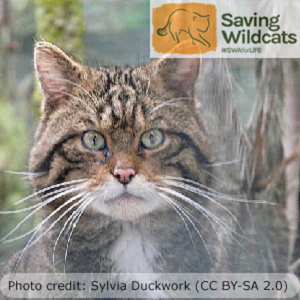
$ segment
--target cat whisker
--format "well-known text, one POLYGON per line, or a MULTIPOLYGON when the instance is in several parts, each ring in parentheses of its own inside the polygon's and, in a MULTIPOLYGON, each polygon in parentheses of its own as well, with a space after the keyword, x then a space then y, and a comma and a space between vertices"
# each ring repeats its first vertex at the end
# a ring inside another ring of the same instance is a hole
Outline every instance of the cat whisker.
POLYGON ((170 185, 184 189, 191 192, 199 195, 209 200, 221 208, 229 214, 235 222, 236 222, 243 233, 245 235, 246 235, 242 227, 237 219, 233 214, 228 208, 221 204, 217 201, 210 195, 204 191, 189 185, 183 183, 173 182, 175 181, 165 180, 167 181, 162 181, 165 183, 169 185, 170 185))
POLYGON ((176 101, 189 100, 193 100, 193 98, 187 97, 181 97, 177 98, 173 98, 158 105, 151 110, 148 114, 149 117, 154 112, 159 109, 166 106, 179 106, 175 104, 177 103, 173 103, 176 101))
MULTIPOLYGON (((236 216, 234 216, 232 212, 226 207, 214 199, 205 191, 199 190, 200 189, 193 190, 194 187, 187 185, 178 186, 180 185, 174 185, 174 186, 182 188, 195 193, 209 200, 227 212, 238 226, 239 229, 241 230, 242 234, 237 233, 237 232, 232 230, 225 222, 213 214, 215 220, 224 228, 229 232, 233 232, 235 235, 240 237, 245 240, 250 241, 241 225, 236 216)), ((168 183, 171 185, 173 184, 168 183)))
POLYGON ((191 183, 202 188, 204 190, 200 190, 210 195, 217 198, 221 198, 225 200, 230 200, 240 202, 254 202, 251 200, 245 199, 241 199, 237 198, 233 195, 229 195, 221 193, 217 191, 212 188, 200 183, 193 180, 180 177, 169 176, 165 176, 166 179, 181 181, 189 183, 191 183))
MULTIPOLYGON (((35 228, 22 235, 12 239, 6 239, 10 236, 24 223, 38 211, 46 205, 54 201, 55 200, 81 189, 85 186, 81 184, 81 186, 73 188, 71 188, 56 195, 37 205, 38 207, 29 214, 21 221, 7 234, 1 239, 2 242, 7 243, 17 240, 18 240, 28 235, 33 232, 35 228)), ((59 209, 59 210, 66 205, 66 203, 69 203, 70 200, 69 200, 57 209, 59 209)), ((51 215, 58 210, 56 209, 51 215)))
POLYGON ((90 94, 90 92, 89 92, 82 86, 78 84, 67 79, 61 78, 57 78, 57 80, 65 82, 77 87, 81 89, 92 101, 96 109, 99 106, 98 101, 97 99, 90 94))
POLYGON ((6 174, 22 176, 21 178, 23 182, 27 184, 27 185, 31 185, 33 180, 38 177, 43 175, 45 173, 41 172, 36 172, 36 173, 16 171, 5 170, 4 173, 6 174))
POLYGON ((151 83, 151 78, 148 83, 148 84, 145 94, 147 97, 151 83))
MULTIPOLYGON (((79 206, 72 214, 68 219, 66 222, 66 223, 70 223, 69 224, 68 228, 66 228, 63 238, 64 238, 74 229, 72 229, 74 221, 78 215, 79 211, 83 204, 79 206)), ((83 197, 86 199, 88 196, 87 194, 87 197, 83 197)))
POLYGON ((43 206, 43 202, 44 203, 46 202, 52 198, 48 199, 47 199, 50 196, 58 194, 63 192, 67 190, 70 190, 70 187, 63 187, 65 188, 58 189, 54 191, 47 193, 41 196, 40 195, 40 199, 44 201, 42 202, 28 207, 26 207, 22 209, 11 211, 0 211, 0 215, 16 214, 31 210, 35 209, 34 208, 43 206), (43 199, 47 198, 46 199, 46 201, 43 200, 43 199))
MULTIPOLYGON (((205 212, 206 211, 200 210, 201 212, 208 221, 212 227, 218 239, 221 243, 221 246, 224 250, 227 255, 227 250, 223 245, 221 238, 217 230, 215 225, 212 220, 214 220, 213 215, 214 217, 213 213, 212 216, 210 215, 205 212)), ((190 217, 197 223, 201 226, 202 225, 198 219, 191 213, 189 212, 187 208, 177 203, 177 204, 181 206, 190 217)), ((201 238, 207 248, 207 250, 211 258, 211 256, 210 251, 206 245, 205 241, 201 238)), ((223 222, 220 220, 215 220, 220 225, 221 229, 222 227, 219 221, 223 222)), ((200 209, 198 208, 197 208, 198 210, 200 209)), ((211 259, 212 261, 212 258, 211 259)))
POLYGON ((80 183, 86 181, 86 179, 79 179, 75 180, 72 180, 67 182, 63 182, 58 184, 52 185, 48 187, 42 189, 38 191, 31 194, 32 195, 27 196, 24 198, 18 201, 14 204, 15 206, 26 201, 27 200, 37 196, 48 191, 52 189, 62 187, 60 186, 65 186, 73 184, 80 183))
POLYGON ((70 97, 77 100, 91 111, 91 113, 95 115, 96 113, 96 111, 90 107, 87 103, 83 101, 80 97, 72 95, 72 94, 66 92, 60 91, 58 92, 62 94, 70 97))
POLYGON ((31 247, 35 244, 45 235, 61 220, 64 216, 83 201, 82 199, 76 202, 65 211, 48 227, 46 231, 41 234, 38 238, 31 243, 31 242, 38 231, 50 218, 56 214, 64 207, 78 199, 82 197, 85 193, 83 192, 71 198, 63 204, 57 208, 35 227, 34 229, 37 229, 35 233, 31 238, 28 244, 27 248, 31 247))
MULTIPOLYGON (((226 248, 223 244, 222 239, 220 236, 220 234, 217 229, 213 221, 214 219, 209 215, 204 212, 202 212, 202 213, 207 220, 211 226, 219 241, 221 246, 223 249, 225 254, 228 256, 228 253, 226 248)), ((192 213, 188 211, 188 209, 182 206, 185 210, 188 215, 198 224, 203 228, 202 224, 200 222, 192 213)), ((221 228, 222 228, 221 224, 217 221, 217 222, 221 228)), ((219 219, 220 221, 222 220, 220 219, 219 219)), ((227 228, 226 230, 228 230, 227 228)), ((230 230, 231 232, 231 229, 230 230)))
POLYGON ((191 219, 190 217, 194 217, 192 215, 191 216, 187 210, 173 199, 162 193, 159 193, 160 196, 166 200, 169 204, 178 214, 182 220, 187 230, 192 242, 194 249, 195 254, 197 257, 197 252, 196 248, 195 243, 192 236, 190 231, 182 215, 183 214, 192 225, 195 230, 202 241, 208 253, 210 259, 213 264, 213 260, 209 249, 207 244, 202 235, 199 231, 195 224, 191 219))
POLYGON ((201 171, 208 175, 215 180, 221 183, 223 183, 223 181, 211 172, 207 171, 209 170, 202 169, 201 171))
POLYGON ((171 198, 167 196, 162 193, 159 193, 160 196, 166 200, 166 201, 169 205, 171 207, 176 211, 182 220, 186 228, 191 239, 193 245, 195 250, 195 244, 193 238, 189 229, 186 222, 185 221, 182 215, 182 210, 178 208, 178 205, 176 205, 175 201, 171 198))
POLYGON ((201 205, 200 204, 195 202, 189 198, 182 194, 176 191, 169 188, 160 187, 156 187, 160 190, 166 192, 175 196, 189 204, 200 211, 202 214, 208 218, 210 218, 215 221, 226 234, 227 234, 236 242, 242 247, 243 247, 234 236, 235 235, 244 239, 246 239, 246 238, 235 231, 226 223, 206 208, 201 205))
MULTIPOLYGON (((69 216, 67 220, 64 224, 55 242, 53 249, 53 258, 52 256, 53 263, 54 269, 55 267, 55 251, 58 243, 64 231, 68 224, 69 224, 69 229, 68 227, 67 232, 72 225, 73 224, 73 220, 75 220, 80 210, 84 205, 85 204, 85 200, 90 196, 90 193, 89 193, 85 195, 84 196, 80 201, 81 204, 83 201, 83 204, 82 204, 69 216)), ((74 224, 73 227, 72 232, 74 228, 74 224)))
POLYGON ((210 167, 217 167, 226 165, 230 165, 242 162, 242 159, 238 159, 230 161, 218 162, 206 164, 203 164, 203 166, 210 167))
MULTIPOLYGON (((208 221, 217 237, 220 243, 220 244, 224 251, 227 256, 228 256, 227 250, 225 246, 223 245, 222 238, 221 238, 219 233, 213 221, 210 216, 209 216, 205 213, 203 213, 204 216, 208 221)), ((200 221, 191 213, 185 208, 182 206, 185 210, 188 215, 198 224, 203 227, 200 221)))
POLYGON ((68 238, 67 244, 65 252, 64 272, 65 274, 66 272, 66 266, 68 251, 69 243, 71 239, 73 232, 74 229, 76 228, 77 224, 79 221, 86 208, 94 199, 92 196, 91 198, 87 198, 80 207, 76 210, 76 214, 74 216, 74 220, 72 228, 70 234, 68 238))
POLYGON ((44 174, 43 172, 33 173, 35 172, 25 172, 17 171, 13 171, 5 170, 7 171, 3 171, 8 174, 19 175, 24 175, 26 179, 27 176, 28 178, 32 177, 36 177, 40 176, 44 174))
MULTIPOLYGON (((202 226, 202 225, 198 219, 186 208, 188 207, 185 207, 179 203, 176 203, 181 206, 185 211, 195 222, 201 226, 202 226)), ((205 217, 208 221, 214 230, 214 231, 218 237, 219 239, 219 235, 214 224, 211 219, 209 215, 208 216, 205 212, 201 212, 205 217)), ((207 229, 206 230, 207 232, 207 229)))
POLYGON ((41 222, 32 230, 29 232, 35 231, 31 237, 22 251, 18 259, 18 261, 15 267, 15 271, 16 271, 21 260, 21 259, 26 251, 28 249, 33 246, 44 236, 65 216, 68 213, 76 206, 80 204, 82 200, 79 201, 75 203, 71 206, 58 217, 44 232, 33 241, 34 238, 39 231, 42 227, 50 218, 64 207, 70 203, 76 200, 85 194, 86 193, 81 193, 71 198, 62 205, 60 206, 56 209, 41 222))
POLYGON ((261 200, 254 200, 242 198, 237 198, 236 196, 232 195, 228 195, 217 191, 208 186, 204 185, 192 180, 179 177, 169 176, 165 176, 166 179, 170 179, 174 180, 183 181, 189 183, 191 183, 200 187, 203 188, 203 193, 205 189, 206 194, 210 196, 224 200, 246 203, 259 204, 278 205, 278 204, 270 202, 271 201, 261 200))

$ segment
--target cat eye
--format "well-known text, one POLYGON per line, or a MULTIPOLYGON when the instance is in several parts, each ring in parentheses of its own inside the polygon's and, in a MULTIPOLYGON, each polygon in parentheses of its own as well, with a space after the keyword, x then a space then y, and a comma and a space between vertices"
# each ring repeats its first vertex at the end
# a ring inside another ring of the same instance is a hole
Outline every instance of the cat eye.
POLYGON ((162 145, 164 141, 164 135, 162 131, 157 129, 153 129, 144 133, 141 137, 141 145, 146 149, 155 149, 162 145))
POLYGON ((104 137, 98 132, 92 130, 84 133, 82 137, 82 142, 85 148, 86 148, 92 151, 98 151, 103 149, 106 147, 106 143, 104 137))

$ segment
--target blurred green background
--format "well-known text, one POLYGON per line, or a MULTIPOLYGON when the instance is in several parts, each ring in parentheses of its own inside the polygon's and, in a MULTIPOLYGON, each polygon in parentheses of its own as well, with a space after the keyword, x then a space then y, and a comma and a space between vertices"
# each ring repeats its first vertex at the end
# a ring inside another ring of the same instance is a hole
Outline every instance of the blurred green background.
MULTIPOLYGON (((149 62, 150 32, 150 0, 83 0, 0 0, 0 211, 14 209, 13 204, 27 195, 31 192, 30 183, 26 174, 28 170, 27 163, 29 150, 33 142, 33 136, 39 115, 40 95, 36 89, 33 65, 33 49, 35 41, 44 40, 54 43, 83 63, 94 66, 107 65, 140 64, 149 62)), ((240 101, 236 104, 243 109, 244 114, 250 113, 251 102, 246 99, 254 100, 255 80, 254 62, 240 59, 233 62, 233 69, 239 83, 246 92, 241 89, 237 91, 240 101)), ((0 215, 0 238, 4 236, 23 218, 23 214, 0 215)), ((10 252, 22 247, 27 238, 7 244, 0 243, 0 260, 6 259, 10 252)), ((29 220, 21 226, 17 234, 21 234, 27 231, 32 225, 35 220, 29 220)))

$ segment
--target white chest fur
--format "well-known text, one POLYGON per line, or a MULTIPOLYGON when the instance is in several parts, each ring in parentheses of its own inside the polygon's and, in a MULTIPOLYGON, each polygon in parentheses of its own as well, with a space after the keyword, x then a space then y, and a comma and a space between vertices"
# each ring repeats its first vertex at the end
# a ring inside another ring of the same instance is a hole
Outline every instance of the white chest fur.
POLYGON ((117 272, 130 273, 149 273, 153 272, 153 265, 156 254, 156 250, 153 244, 150 239, 143 235, 139 229, 135 228, 130 224, 125 224, 121 235, 113 246, 110 254, 112 259, 114 260, 116 264, 117 272))

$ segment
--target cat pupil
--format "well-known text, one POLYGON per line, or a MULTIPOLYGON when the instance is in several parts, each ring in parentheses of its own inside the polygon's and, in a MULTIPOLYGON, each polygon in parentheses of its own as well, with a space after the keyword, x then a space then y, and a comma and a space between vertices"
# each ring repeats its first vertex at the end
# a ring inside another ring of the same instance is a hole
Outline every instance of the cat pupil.
POLYGON ((94 147, 97 143, 98 141, 96 134, 95 136, 94 134, 93 138, 92 142, 93 140, 93 142, 94 147))
POLYGON ((150 135, 150 140, 151 144, 154 144, 155 141, 153 132, 151 132, 150 135))

